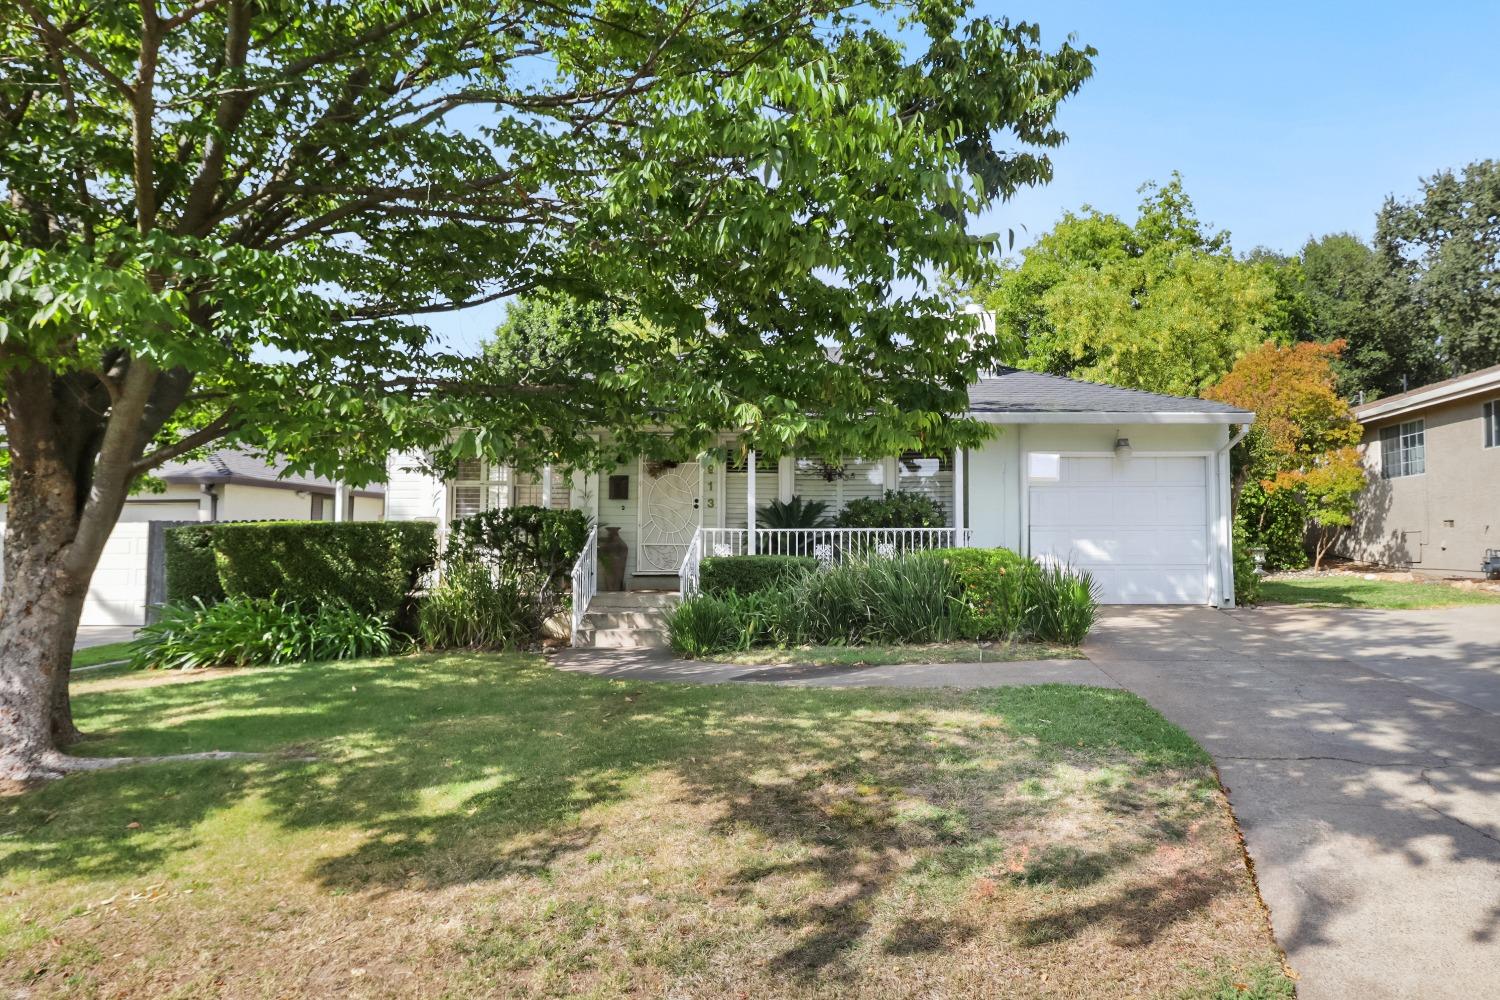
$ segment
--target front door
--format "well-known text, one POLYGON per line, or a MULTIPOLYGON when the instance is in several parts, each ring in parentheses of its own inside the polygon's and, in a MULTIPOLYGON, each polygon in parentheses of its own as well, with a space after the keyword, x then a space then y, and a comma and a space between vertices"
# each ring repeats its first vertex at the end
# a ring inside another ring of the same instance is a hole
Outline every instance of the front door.
POLYGON ((695 532, 700 524, 700 465, 696 462, 686 462, 662 469, 654 476, 642 460, 640 476, 639 527, 636 566, 636 575, 677 575, 695 532))

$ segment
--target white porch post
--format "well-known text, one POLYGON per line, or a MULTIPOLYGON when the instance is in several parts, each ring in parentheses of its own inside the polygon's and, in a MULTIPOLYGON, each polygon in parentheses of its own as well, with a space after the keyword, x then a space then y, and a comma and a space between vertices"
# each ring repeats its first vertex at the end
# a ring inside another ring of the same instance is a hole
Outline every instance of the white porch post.
POLYGON ((348 487, 341 481, 335 481, 333 521, 340 522, 347 520, 347 511, 349 500, 348 487))
POLYGON ((777 499, 783 503, 789 503, 794 495, 795 491, 795 458, 790 455, 783 455, 778 462, 778 492, 777 499))
POLYGON ((747 526, 747 554, 755 555, 757 550, 756 539, 756 453, 753 448, 747 451, 746 470, 747 526))
POLYGON ((552 497, 552 469, 550 465, 545 465, 542 469, 541 507, 550 509, 552 497))
POLYGON ((964 530, 966 521, 965 498, 965 449, 955 448, 953 456, 953 471, 952 478, 954 495, 953 510, 955 533, 955 546, 964 546, 964 530))

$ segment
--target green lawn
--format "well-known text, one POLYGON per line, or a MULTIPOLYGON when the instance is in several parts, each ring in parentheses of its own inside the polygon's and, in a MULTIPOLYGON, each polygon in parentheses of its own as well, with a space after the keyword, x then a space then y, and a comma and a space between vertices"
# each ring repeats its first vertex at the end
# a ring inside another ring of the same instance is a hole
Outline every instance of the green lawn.
POLYGON ((126 659, 129 655, 130 642, 118 642, 84 648, 74 651, 71 662, 74 668, 93 666, 126 659))
POLYGON ((978 644, 957 643, 844 646, 813 646, 778 649, 756 649, 704 657, 709 661, 743 665, 875 666, 902 664, 918 664, 1008 662, 1050 659, 1082 659, 1084 654, 1075 647, 1023 642, 978 644))
POLYGON ((1353 574, 1331 574, 1322 576, 1295 576, 1266 578, 1261 585, 1261 601, 1275 603, 1385 609, 1419 609, 1481 604, 1500 604, 1500 597, 1492 593, 1463 589, 1436 582, 1409 582, 1382 580, 1367 580, 1353 574))
POLYGON ((1132 694, 1054 685, 962 693, 634 683, 555 672, 533 657, 452 655, 218 673, 205 679, 166 673, 114 675, 76 684, 75 703, 93 754, 156 754, 223 749, 270 751, 266 759, 150 765, 79 776, 0 800, 0 992, 39 996, 489 996, 872 997, 909 996, 1193 997, 1290 995, 1221 792, 1202 749, 1132 694))

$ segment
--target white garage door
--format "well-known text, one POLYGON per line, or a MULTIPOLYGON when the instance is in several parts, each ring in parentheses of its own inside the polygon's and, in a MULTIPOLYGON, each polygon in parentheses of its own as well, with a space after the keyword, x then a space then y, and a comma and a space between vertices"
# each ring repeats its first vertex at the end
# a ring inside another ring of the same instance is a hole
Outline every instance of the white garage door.
MULTIPOLYGON (((111 625, 142 625, 145 621, 149 528, 149 523, 118 523, 104 545, 82 609, 80 624, 86 626, 111 625)), ((0 519, 0 536, 3 536, 4 521, 0 519)))
POLYGON ((1034 453, 1028 456, 1030 551, 1034 557, 1049 557, 1088 571, 1098 583, 1104 603, 1206 604, 1210 598, 1210 561, 1207 460, 1201 457, 1081 457, 1034 453))

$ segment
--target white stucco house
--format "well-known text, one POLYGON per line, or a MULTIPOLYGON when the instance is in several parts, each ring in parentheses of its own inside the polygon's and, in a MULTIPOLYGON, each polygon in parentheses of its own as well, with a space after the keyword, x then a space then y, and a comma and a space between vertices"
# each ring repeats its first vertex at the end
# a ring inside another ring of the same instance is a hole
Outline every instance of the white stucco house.
POLYGON ((699 558, 717 554, 833 551, 839 538, 826 530, 801 533, 755 526, 750 513, 771 499, 805 498, 826 501, 834 511, 855 497, 880 495, 886 489, 922 490, 939 499, 951 523, 916 540, 921 545, 1003 546, 1036 557, 1060 560, 1093 573, 1105 602, 1230 606, 1234 594, 1229 511, 1229 449, 1254 420, 1254 414, 1221 403, 1124 389, 1013 369, 1001 369, 976 382, 969 391, 970 414, 997 430, 982 446, 949 453, 847 459, 837 465, 793 456, 765 462, 751 452, 731 465, 704 460, 664 466, 637 459, 600 474, 551 470, 534 477, 473 460, 450 482, 435 480, 410 455, 392 455, 386 494, 386 517, 447 521, 492 507, 526 503, 584 509, 602 532, 616 529, 628 546, 627 587, 672 590, 692 583, 699 558))
MULTIPOLYGON (((127 499, 118 522, 104 548, 92 580, 80 623, 86 626, 137 626, 145 624, 149 585, 160 557, 159 544, 153 548, 151 524, 245 520, 381 520, 384 515, 384 489, 380 485, 354 490, 322 477, 289 474, 283 462, 268 462, 237 450, 223 449, 189 460, 166 463, 154 475, 165 487, 157 492, 140 492, 127 499)), ((4 505, 0 505, 0 530, 5 518, 4 505)))

